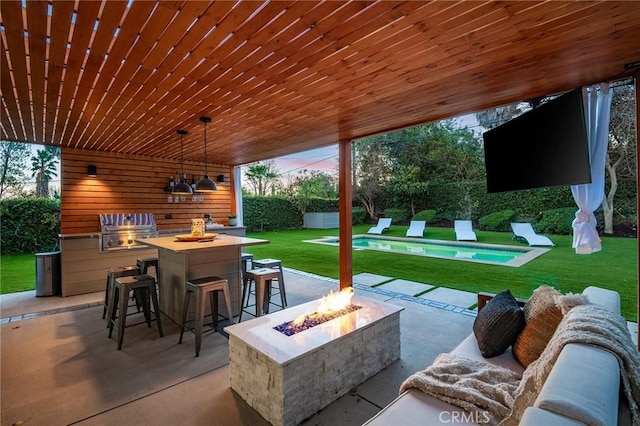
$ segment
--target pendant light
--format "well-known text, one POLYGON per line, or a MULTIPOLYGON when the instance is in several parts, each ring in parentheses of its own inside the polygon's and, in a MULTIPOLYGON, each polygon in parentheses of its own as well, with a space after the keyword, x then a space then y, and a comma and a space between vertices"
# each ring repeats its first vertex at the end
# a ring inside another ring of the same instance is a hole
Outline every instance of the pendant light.
POLYGON ((184 177, 183 158, 183 138, 188 132, 184 130, 177 130, 177 132, 180 136, 180 140, 181 174, 178 178, 178 182, 174 186, 172 192, 173 194, 184 195, 189 195, 193 193, 191 186, 187 183, 184 177))
POLYGON ((206 124, 212 121, 210 117, 203 116, 198 119, 204 124, 204 166, 205 164, 204 178, 197 182, 195 188, 195 192, 208 192, 217 191, 217 185, 210 179, 209 179, 207 166, 207 145, 206 124))

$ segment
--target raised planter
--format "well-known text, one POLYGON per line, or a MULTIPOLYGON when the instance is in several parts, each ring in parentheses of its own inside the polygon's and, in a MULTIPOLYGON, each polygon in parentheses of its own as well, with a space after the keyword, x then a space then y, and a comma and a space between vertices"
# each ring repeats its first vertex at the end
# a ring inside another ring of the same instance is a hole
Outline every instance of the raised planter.
POLYGON ((313 213, 305 213, 303 217, 303 227, 305 228, 322 229, 339 228, 339 212, 315 212, 313 213))

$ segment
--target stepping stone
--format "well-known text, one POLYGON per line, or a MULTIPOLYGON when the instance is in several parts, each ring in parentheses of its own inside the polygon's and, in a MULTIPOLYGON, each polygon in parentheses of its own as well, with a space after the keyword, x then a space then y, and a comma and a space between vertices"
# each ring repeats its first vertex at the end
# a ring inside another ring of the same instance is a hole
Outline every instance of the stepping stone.
POLYGON ((368 273, 361 273, 353 276, 353 282, 364 285, 371 286, 385 282, 393 279, 393 277, 384 276, 368 273))
POLYGON ((412 296, 430 289, 434 287, 432 285, 400 279, 397 279, 390 282, 384 284, 375 288, 383 289, 412 296))
POLYGON ((477 303, 477 295, 474 293, 441 287, 433 290, 418 297, 451 305, 467 308, 477 303))

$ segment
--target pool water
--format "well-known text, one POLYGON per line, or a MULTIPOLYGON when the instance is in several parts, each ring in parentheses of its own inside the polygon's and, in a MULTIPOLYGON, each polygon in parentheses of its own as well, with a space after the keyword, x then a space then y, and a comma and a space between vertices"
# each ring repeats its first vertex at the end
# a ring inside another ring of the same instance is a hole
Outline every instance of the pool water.
MULTIPOLYGON (((550 249, 510 246, 463 242, 420 239, 419 240, 393 237, 355 235, 352 244, 354 250, 374 250, 439 258, 518 267, 539 256, 550 249)), ((340 241, 335 237, 329 237, 319 240, 312 240, 308 242, 338 246, 340 241)))

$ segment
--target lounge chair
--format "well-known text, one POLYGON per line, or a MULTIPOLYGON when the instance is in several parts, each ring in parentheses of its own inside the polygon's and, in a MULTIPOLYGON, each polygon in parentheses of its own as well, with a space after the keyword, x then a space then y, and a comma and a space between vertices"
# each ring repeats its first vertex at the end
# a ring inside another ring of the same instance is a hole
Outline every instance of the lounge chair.
POLYGON ((473 229, 471 220, 454 220, 454 229, 457 241, 477 241, 477 237, 473 229))
POLYGON ((410 226, 408 229, 406 233, 406 237, 418 237, 422 238, 426 225, 426 221, 412 221, 410 222, 410 226))
POLYGON ((380 218, 376 226, 370 228, 367 233, 370 234, 382 234, 382 232, 390 228, 391 224, 391 218, 380 218))
POLYGON ((514 235, 514 239, 521 240, 525 240, 531 246, 554 246, 554 244, 548 237, 541 235, 537 234, 530 223, 511 223, 511 227, 513 231, 514 235))

